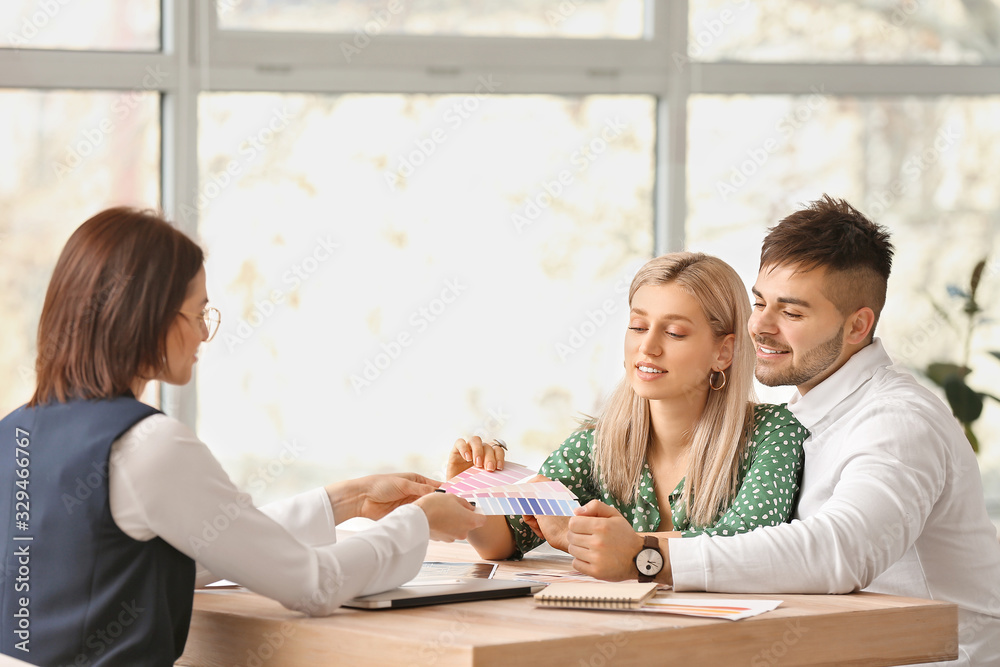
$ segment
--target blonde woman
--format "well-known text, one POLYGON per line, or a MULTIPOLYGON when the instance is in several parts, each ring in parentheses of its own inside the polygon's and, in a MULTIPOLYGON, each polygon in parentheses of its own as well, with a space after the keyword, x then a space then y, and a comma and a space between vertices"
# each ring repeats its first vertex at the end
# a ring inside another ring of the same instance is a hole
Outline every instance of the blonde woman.
MULTIPOLYGON (((798 490, 803 456, 802 441, 809 435, 784 406, 757 404, 753 387, 754 351, 746 329, 751 310, 746 289, 736 272, 720 259, 700 253, 678 252, 655 258, 640 269, 629 288, 629 323, 625 338, 625 377, 608 400, 599 417, 583 424, 541 465, 539 477, 561 481, 577 495, 582 505, 596 498, 620 511, 638 532, 663 536, 730 535, 789 521, 798 490)), ((467 538, 484 559, 516 558, 545 541, 565 551, 568 517, 490 517, 484 526, 470 532, 467 538)), ((473 465, 487 469, 502 468, 505 452, 500 444, 486 445, 478 437, 457 441, 448 458, 449 478, 473 465)))

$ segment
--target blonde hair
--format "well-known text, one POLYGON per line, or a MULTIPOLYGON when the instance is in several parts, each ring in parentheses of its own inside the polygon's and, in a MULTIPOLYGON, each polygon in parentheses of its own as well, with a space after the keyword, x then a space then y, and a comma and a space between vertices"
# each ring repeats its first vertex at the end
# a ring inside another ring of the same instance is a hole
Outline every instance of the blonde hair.
MULTIPOLYGON (((718 258, 701 253, 677 252, 653 258, 638 271, 629 289, 629 305, 640 286, 675 284, 686 290, 699 302, 717 341, 730 334, 735 334, 733 361, 726 371, 727 381, 722 389, 709 391, 703 413, 691 432, 690 455, 683 492, 683 500, 693 526, 710 526, 730 504, 736 493, 739 469, 751 432, 756 398, 752 382, 754 359, 747 329, 750 312, 749 298, 744 284, 733 268, 718 258)), ((621 503, 635 503, 639 482, 652 443, 649 401, 637 395, 624 378, 608 400, 600 416, 584 425, 595 429, 594 474, 621 503)))

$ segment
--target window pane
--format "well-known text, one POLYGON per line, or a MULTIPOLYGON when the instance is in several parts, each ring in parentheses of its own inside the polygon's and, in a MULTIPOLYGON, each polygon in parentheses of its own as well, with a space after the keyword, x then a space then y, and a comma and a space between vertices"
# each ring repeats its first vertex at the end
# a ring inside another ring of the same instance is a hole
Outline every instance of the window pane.
POLYGON ((160 34, 160 0, 91 0, 71 2, 67 0, 5 0, 0 7, 0 47, 65 49, 158 51, 161 47, 160 34))
POLYGON ((393 95, 325 95, 203 94, 200 106, 201 230, 208 252, 208 295, 224 314, 219 335, 201 352, 198 377, 199 431, 239 483, 263 500, 343 477, 380 470, 410 469, 438 475, 454 439, 478 432, 507 439, 516 461, 537 465, 573 430, 577 414, 591 412, 620 377, 627 286, 636 267, 651 255, 655 101, 649 97, 393 95))
POLYGON ((957 0, 870 2, 866 0, 829 1, 825 0, 692 0, 690 5, 689 54, 693 59, 785 62, 819 62, 836 61, 859 62, 926 62, 944 64, 994 62, 1000 58, 1000 0, 969 2, 957 0))
MULTIPOLYGON (((690 99, 688 240, 691 247, 717 254, 734 265, 749 285, 756 277, 760 245, 768 226, 825 192, 846 199, 890 229, 896 250, 887 303, 876 330, 899 365, 919 372, 933 361, 962 362, 966 322, 960 297, 949 297, 949 286, 967 289, 973 265, 986 256, 990 261, 977 295, 990 320, 976 327, 971 342, 969 385, 979 391, 1000 396, 1000 361, 987 353, 999 349, 1000 251, 1000 192, 995 183, 996 156, 1000 150, 1000 97, 972 98, 961 97, 872 99, 768 96, 698 96, 690 99), (949 315, 954 329, 935 311, 935 301, 949 315)), ((988 490, 1000 517, 1000 405, 990 400, 974 428, 981 442, 980 460, 988 490)), ((769 390, 769 398, 787 399, 789 389, 769 390)))
POLYGON ((0 384, 0 414, 5 414, 29 399, 33 391, 37 326, 47 286, 60 251, 73 230, 99 210, 116 204, 155 206, 159 200, 160 151, 159 96, 153 93, 77 92, 50 92, 6 90, 0 92, 0 165, 0 313, 0 376, 8 380, 0 384))
POLYGON ((460 35, 533 37, 616 38, 640 38, 644 35, 644 0, 580 0, 539 3, 533 0, 508 0, 504 2, 470 2, 458 0, 420 0, 409 2, 397 0, 304 0, 293 4, 268 0, 216 0, 220 26, 224 29, 265 31, 298 31, 358 34, 368 39, 381 34, 460 35))

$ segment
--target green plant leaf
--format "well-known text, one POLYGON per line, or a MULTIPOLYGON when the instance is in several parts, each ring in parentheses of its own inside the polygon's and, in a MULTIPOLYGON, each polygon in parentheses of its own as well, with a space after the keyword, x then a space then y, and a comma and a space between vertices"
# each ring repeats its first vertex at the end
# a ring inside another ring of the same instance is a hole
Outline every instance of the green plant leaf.
POLYGON ((960 377, 951 377, 945 381, 943 386, 946 396, 954 414, 959 421, 969 425, 978 419, 982 412, 984 403, 983 398, 979 393, 972 389, 960 377))
POLYGON ((974 316, 982 311, 982 309, 971 295, 966 301, 963 307, 963 311, 970 317, 974 316))
POLYGON ((990 354, 999 360, 1000 360, 1000 351, 989 351, 989 355, 990 354))
POLYGON ((968 299, 969 295, 962 289, 955 285, 946 285, 946 291, 950 297, 955 298, 968 299))
POLYGON ((975 266, 970 279, 970 299, 974 301, 978 287, 980 283, 984 269, 986 265, 986 258, 982 258, 975 266))
POLYGON ((973 431, 970 424, 963 424, 965 434, 970 443, 974 452, 979 453, 979 443, 978 438, 973 431))
POLYGON ((926 372, 927 376, 934 382, 940 386, 944 387, 947 381, 953 378, 962 379, 971 372, 969 368, 949 363, 934 362, 928 365, 926 372))

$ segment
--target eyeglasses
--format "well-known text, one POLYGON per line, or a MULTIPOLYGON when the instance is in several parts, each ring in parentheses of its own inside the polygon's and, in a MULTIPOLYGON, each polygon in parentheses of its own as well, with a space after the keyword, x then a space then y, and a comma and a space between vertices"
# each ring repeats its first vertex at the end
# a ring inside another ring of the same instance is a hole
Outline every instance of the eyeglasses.
POLYGON ((177 311, 181 314, 201 322, 206 329, 208 335, 204 342, 208 342, 213 339, 219 328, 221 321, 221 315, 220 311, 213 307, 208 307, 199 313, 189 313, 182 311, 177 311))

